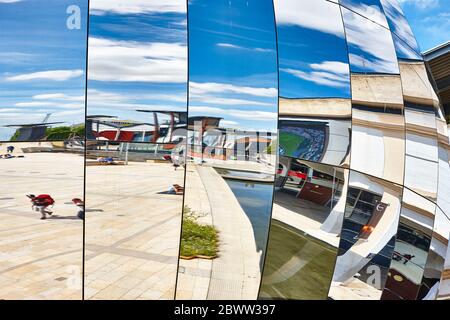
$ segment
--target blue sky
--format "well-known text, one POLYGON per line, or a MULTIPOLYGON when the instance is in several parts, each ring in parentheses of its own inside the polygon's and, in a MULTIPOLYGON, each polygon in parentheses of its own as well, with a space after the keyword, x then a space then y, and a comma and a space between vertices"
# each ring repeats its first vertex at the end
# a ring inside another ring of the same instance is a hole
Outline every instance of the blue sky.
MULTIPOLYGON (((88 105, 90 114, 107 113, 126 119, 145 122, 152 121, 134 109, 185 110, 187 85, 187 25, 185 0, 91 0, 91 25, 88 105)), ((214 1, 190 0, 190 104, 192 115, 207 115, 224 117, 222 124, 229 127, 248 129, 273 128, 276 110, 277 82, 275 37, 272 2, 268 0, 218 0, 214 1)), ((40 122, 48 111, 53 113, 50 121, 62 121, 71 124, 82 122, 84 109, 85 47, 87 0, 0 0, 1 39, 0 54, 0 125, 15 123, 40 122), (82 15, 81 30, 69 30, 66 26, 66 7, 73 4, 80 6, 82 15)), ((342 23, 332 15, 336 3, 324 1, 294 0, 276 0, 274 4, 283 3, 277 14, 279 33, 280 73, 280 95, 288 97, 347 97, 349 89, 345 80, 333 85, 329 80, 348 77, 342 38, 342 23), (326 50, 332 44, 336 51, 326 50), (325 10, 329 10, 327 15, 318 15, 325 10)), ((399 0, 422 51, 449 40, 450 28, 450 0, 399 0)), ((386 38, 371 38, 369 34, 383 36, 381 32, 362 32, 350 13, 345 25, 355 32, 347 32, 353 71, 376 71, 391 70, 391 48, 381 46, 386 38), (358 55, 373 55, 358 70, 358 55)), ((386 23, 376 10, 367 10, 369 5, 377 4, 379 0, 365 0, 358 3, 353 0, 343 0, 347 6, 381 24, 386 23)), ((14 130, 0 127, 0 139, 5 141, 14 130)), ((399 24, 402 19, 393 19, 399 24)))
POLYGON ((118 1, 92 0, 90 4, 91 12, 90 20, 88 86, 88 115, 111 115, 120 119, 146 123, 154 123, 151 114, 146 114, 136 111, 137 109, 187 111, 187 31, 186 0, 170 0, 163 2, 152 0, 124 0, 118 1))
POLYGON ((419 44, 421 50, 425 51, 442 43, 450 40, 450 0, 399 0, 401 6, 406 17, 410 24, 419 44))
POLYGON ((271 0, 250 0, 246 1, 220 0, 213 1, 205 0, 192 0, 189 5, 189 51, 190 97, 189 111, 191 115, 215 116, 224 118, 220 124, 225 127, 249 130, 275 130, 277 121, 277 101, 278 89, 277 70, 276 37, 273 13, 273 5, 271 0))
POLYGON ((347 48, 344 36, 344 29, 338 4, 322 1, 297 0, 299 1, 275 1, 275 7, 278 35, 278 51, 280 63, 280 96, 287 98, 350 98, 350 84, 347 48))
MULTIPOLYGON (((87 1, 77 0, 22 0, 8 1, 2 0, 0 4, 0 19, 1 23, 0 34, 0 87, 0 126, 7 124, 21 123, 40 122, 48 111, 53 113, 49 121, 63 121, 66 126, 84 121, 84 83, 86 28, 86 7, 87 1), (66 26, 66 19, 70 16, 66 12, 67 7, 74 4, 81 8, 81 29, 69 30, 66 26)), ((7 140, 15 130, 0 127, 0 140, 7 140)))

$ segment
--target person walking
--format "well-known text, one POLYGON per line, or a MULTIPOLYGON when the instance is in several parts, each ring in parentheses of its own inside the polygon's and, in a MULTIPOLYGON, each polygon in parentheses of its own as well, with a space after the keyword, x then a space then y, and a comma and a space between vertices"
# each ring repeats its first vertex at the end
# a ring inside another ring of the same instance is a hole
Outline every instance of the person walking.
POLYGON ((37 211, 41 213, 41 220, 43 220, 47 218, 47 214, 51 216, 52 215, 52 211, 46 209, 50 206, 53 206, 55 202, 53 198, 49 195, 47 194, 43 194, 36 196, 34 194, 27 195, 27 197, 31 199, 32 205, 32 209, 37 211))

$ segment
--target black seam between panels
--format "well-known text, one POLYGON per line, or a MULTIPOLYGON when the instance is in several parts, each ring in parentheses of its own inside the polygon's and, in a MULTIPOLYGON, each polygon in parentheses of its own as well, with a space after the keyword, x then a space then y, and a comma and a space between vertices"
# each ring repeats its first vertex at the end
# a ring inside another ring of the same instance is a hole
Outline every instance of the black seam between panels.
MULTIPOLYGON (((266 240, 266 245, 263 259, 262 264, 261 273, 257 295, 256 300, 259 300, 260 292, 263 280, 265 265, 268 252, 268 248, 270 239, 270 233, 272 222, 272 218, 274 202, 275 194, 275 186, 277 175, 277 171, 279 156, 278 148, 279 138, 279 117, 280 85, 280 71, 279 62, 278 39, 278 32, 276 20, 276 15, 274 2, 275 1, 271 0, 272 4, 273 12, 273 19, 275 35, 276 55, 277 81, 277 92, 278 90, 277 99, 277 110, 276 131, 277 137, 275 162, 274 167, 274 172, 273 176, 274 178, 272 186, 272 198, 269 217, 268 222, 268 226, 266 240)), ((273 155, 273 148, 271 148, 271 152, 273 155)))
POLYGON ((86 124, 87 118, 88 89, 88 76, 89 54, 88 56, 89 48, 89 43, 90 11, 90 0, 87 1, 86 28, 86 38, 85 75, 85 108, 84 112, 85 122, 84 150, 83 171, 83 205, 84 215, 83 219, 82 252, 82 300, 85 300, 85 250, 86 242, 85 244, 86 236, 86 221, 87 217, 86 212, 86 177, 87 179, 86 170, 87 144, 87 128, 86 124))
MULTIPOLYGON (((349 48, 347 39, 346 28, 345 23, 343 18, 342 7, 338 4, 339 8, 340 16, 344 33, 344 37, 345 45, 347 49, 347 53, 349 72, 350 94, 350 100, 351 104, 350 108, 350 127, 348 155, 349 159, 349 164, 348 168, 344 168, 344 173, 346 169, 348 171, 347 184, 347 188, 345 196, 347 198, 348 190, 350 185, 351 169, 352 140, 353 123, 352 120, 353 116, 352 97, 353 99, 352 91, 351 70, 350 65, 349 48)), ((341 230, 339 234, 339 245, 338 245, 332 271, 326 299, 330 297, 331 286, 336 268, 337 260, 339 253, 340 243, 342 231, 343 223, 345 218, 344 214, 342 218, 342 223, 341 230)), ((346 198, 345 203, 345 208, 347 205, 347 200, 346 198)))
POLYGON ((184 158, 185 156, 184 167, 183 187, 184 189, 181 210, 179 239, 177 259, 176 275, 175 279, 174 292, 173 300, 176 300, 178 285, 179 269, 181 249, 181 245, 183 225, 184 211, 186 191, 186 182, 187 170, 188 166, 187 164, 188 154, 187 156, 188 148, 188 138, 189 100, 189 51, 189 0, 186 0, 186 47, 187 53, 186 84, 186 126, 185 147, 184 158))
POLYGON ((426 200, 432 203, 433 204, 443 212, 446 218, 450 221, 450 216, 448 216, 446 212, 434 201, 430 199, 427 198, 416 191, 406 186, 403 186, 404 188, 426 200))

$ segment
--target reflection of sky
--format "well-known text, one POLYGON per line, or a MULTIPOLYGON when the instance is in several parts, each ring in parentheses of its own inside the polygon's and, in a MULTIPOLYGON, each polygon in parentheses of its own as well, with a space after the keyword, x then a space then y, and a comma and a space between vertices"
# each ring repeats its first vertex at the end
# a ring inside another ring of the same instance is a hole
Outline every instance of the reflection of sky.
POLYGON ((304 0, 296 1, 275 1, 275 7, 278 36, 278 50, 280 65, 280 96, 290 98, 318 98, 333 97, 346 98, 350 97, 350 86, 347 48, 344 37, 344 32, 340 10, 338 5, 323 0, 315 1, 304 0))
POLYGON ((187 55, 186 6, 184 0, 170 0, 163 4, 158 1, 92 0, 91 5, 89 52, 88 115, 110 115, 125 120, 154 123, 151 114, 142 114, 135 109, 156 110, 171 110, 186 111, 187 89, 187 55))
POLYGON ((258 0, 240 1, 218 0, 214 1, 196 0, 189 3, 189 59, 190 93, 189 116, 210 116, 223 117, 222 126, 245 129, 258 129, 275 130, 277 117, 277 72, 275 32, 272 0, 258 0))
POLYGON ((410 27, 406 19, 403 14, 402 10, 397 0, 381 0, 391 31, 394 33, 393 38, 395 47, 399 58, 412 59, 420 59, 420 50, 410 27))
POLYGON ((383 26, 388 27, 388 24, 386 20, 380 0, 339 0, 342 6, 343 6, 369 19, 383 26))
MULTIPOLYGON (((46 113, 53 113, 49 121, 62 121, 66 126, 84 121, 84 83, 87 0, 29 0, 28 1, 0 2, 1 39, 0 53, 0 126, 10 124, 38 123, 42 121, 46 113), (69 30, 66 26, 66 21, 69 16, 65 11, 69 5, 78 5, 81 9, 81 30, 69 30)), ((15 129, 5 128, 0 127, 0 140, 8 140, 15 129)))
POLYGON ((399 1, 404 13, 409 22, 422 51, 425 51, 443 43, 449 41, 450 27, 450 0, 397 0, 399 1))
POLYGON ((350 68, 352 72, 369 73, 378 73, 397 74, 399 73, 396 54, 394 49, 392 37, 389 30, 346 9, 342 8, 343 15, 348 45, 350 62, 350 68))

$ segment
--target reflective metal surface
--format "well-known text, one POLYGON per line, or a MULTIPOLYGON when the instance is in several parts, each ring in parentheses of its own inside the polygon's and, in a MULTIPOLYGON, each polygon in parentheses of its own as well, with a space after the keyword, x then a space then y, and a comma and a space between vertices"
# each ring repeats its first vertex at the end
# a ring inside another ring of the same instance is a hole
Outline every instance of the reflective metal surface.
POLYGON ((450 141, 444 112, 417 43, 397 0, 194 0, 94 0, 88 1, 0 1, 0 211, 0 299, 95 299, 100 300, 205 299, 423 300, 450 299, 448 241, 450 233, 450 141))
POLYGON ((0 6, 1 36, 0 55, 0 141, 38 141, 42 140, 59 141, 71 138, 84 139, 84 106, 87 22, 87 0, 43 0, 38 2, 34 1, 1 1, 0 6))
POLYGON ((271 211, 275 165, 277 117, 277 69, 276 34, 272 1, 203 1, 189 2, 189 103, 187 163, 183 222, 176 299, 257 299, 265 253, 271 211))
POLYGON ((400 215, 402 190, 401 186, 356 172, 351 171, 343 224, 340 236, 339 250, 330 290, 329 297, 335 300, 376 300, 380 299, 386 280, 391 259, 394 249, 396 233, 400 215))
POLYGON ((436 206, 431 202, 405 189, 403 196, 402 209, 389 271, 386 283, 381 299, 394 300, 413 300, 417 299, 422 282, 432 239, 433 228, 435 221, 436 206))
POLYGON ((285 157, 281 157, 275 184, 276 188, 267 255, 259 298, 264 299, 326 299, 332 276, 339 245, 339 236, 342 226, 348 182, 348 170, 340 168, 285 157))
POLYGON ((0 143, 0 165, 1 169, 0 198, 0 299, 11 300, 29 299, 34 300, 78 300, 82 298, 83 240, 83 221, 80 216, 83 206, 76 199, 83 201, 83 177, 84 150, 82 142, 68 144, 61 142, 47 142, 0 143))

